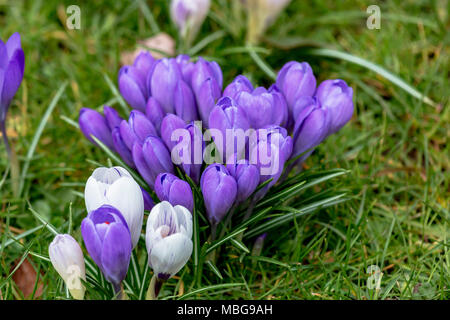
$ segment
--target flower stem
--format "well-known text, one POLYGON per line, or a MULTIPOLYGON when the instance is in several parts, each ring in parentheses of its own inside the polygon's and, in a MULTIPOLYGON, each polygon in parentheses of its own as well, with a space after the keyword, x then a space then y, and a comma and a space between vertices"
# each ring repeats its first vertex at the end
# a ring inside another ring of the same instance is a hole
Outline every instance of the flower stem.
POLYGON ((155 275, 153 275, 146 295, 146 300, 157 300, 158 295, 162 286, 164 282, 164 280, 160 279, 155 275))
POLYGON ((127 300, 127 296, 124 291, 122 283, 117 285, 113 284, 113 286, 115 294, 115 299, 118 300, 127 300))
POLYGON ((5 146, 8 156, 11 168, 11 180, 13 192, 16 197, 20 196, 19 195, 19 185, 20 169, 17 157, 14 149, 12 145, 10 145, 7 135, 5 122, 3 121, 4 122, 0 122, 0 128, 5 146))

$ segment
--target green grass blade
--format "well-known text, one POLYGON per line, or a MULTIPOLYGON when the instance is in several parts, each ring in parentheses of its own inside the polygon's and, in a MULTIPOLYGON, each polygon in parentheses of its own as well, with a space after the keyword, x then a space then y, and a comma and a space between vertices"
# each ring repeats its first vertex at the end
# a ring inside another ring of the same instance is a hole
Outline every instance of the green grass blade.
POLYGON ((21 175, 19 187, 19 195, 22 191, 24 186, 26 176, 30 163, 32 159, 38 143, 50 116, 55 108, 67 85, 67 82, 62 84, 52 100, 42 118, 33 138, 29 149, 28 150, 22 170, 21 175))
POLYGON ((209 286, 194 290, 180 297, 178 297, 178 300, 186 299, 187 298, 206 291, 210 291, 228 288, 240 287, 245 285, 245 283, 228 283, 226 284, 222 284, 209 286))
POLYGON ((327 49, 321 48, 319 49, 314 49, 308 50, 308 53, 318 56, 322 56, 341 59, 357 65, 359 65, 373 71, 378 74, 382 76, 408 93, 414 97, 418 99, 431 106, 436 106, 436 103, 400 78, 394 74, 380 66, 374 63, 360 57, 344 52, 339 51, 332 49, 327 49))

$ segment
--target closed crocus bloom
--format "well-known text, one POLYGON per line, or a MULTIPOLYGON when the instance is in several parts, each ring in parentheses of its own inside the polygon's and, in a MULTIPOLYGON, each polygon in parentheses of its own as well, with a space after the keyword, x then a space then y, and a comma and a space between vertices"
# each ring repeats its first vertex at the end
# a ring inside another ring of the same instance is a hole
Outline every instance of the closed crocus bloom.
POLYGON ((175 100, 175 89, 178 82, 182 78, 182 74, 178 65, 174 59, 162 58, 164 59, 159 60, 156 62, 152 72, 148 79, 150 86, 151 90, 151 94, 160 104, 165 113, 174 113, 175 111, 174 98, 175 100))
POLYGON ((105 117, 95 110, 87 108, 82 108, 80 111, 78 120, 80 128, 85 137, 93 143, 96 144, 96 143, 91 136, 92 134, 94 136, 109 148, 114 150, 114 147, 111 134, 111 130, 108 125, 105 117))
POLYGON ((67 234, 58 234, 54 239, 49 246, 49 255, 51 263, 62 278, 66 284, 69 291, 74 298, 78 300, 83 300, 85 292, 85 288, 81 281, 81 280, 86 281, 85 264, 82 251, 79 245, 71 235, 67 234))
POLYGON ((181 70, 183 79, 186 83, 190 85, 191 83, 192 73, 196 64, 191 61, 190 62, 190 57, 188 55, 180 54, 182 55, 178 55, 175 59, 181 70))
POLYGON ((163 140, 169 151, 172 151, 173 147, 177 144, 178 141, 172 141, 172 135, 174 131, 178 129, 185 128, 186 124, 184 120, 178 116, 173 114, 167 114, 162 121, 161 126, 161 139, 163 140))
POLYGON ((124 120, 120 123, 120 133, 123 140, 127 147, 131 150, 134 144, 134 143, 138 142, 142 143, 149 135, 157 135, 157 132, 151 121, 141 112, 136 110, 135 110, 131 111, 128 123, 124 120))
POLYGON ((180 179, 174 175, 169 173, 162 173, 157 176, 155 183, 155 191, 160 201, 167 201, 174 206, 176 205, 180 205, 186 208, 191 212, 193 211, 194 203, 192 191, 190 185, 185 181, 180 179))
POLYGON ((272 124, 279 125, 286 120, 286 109, 285 111, 286 105, 281 103, 278 93, 274 93, 268 92, 264 87, 258 87, 251 93, 244 91, 240 92, 237 97, 237 104, 245 110, 251 127, 256 129, 264 127, 272 124))
POLYGON ((205 148, 205 143, 203 139, 203 135, 201 131, 193 122, 185 127, 189 134, 190 138, 190 142, 189 146, 188 151, 191 157, 189 163, 182 162, 181 166, 183 170, 197 185, 200 181, 200 177, 202 165, 202 159, 203 152, 205 148))
POLYGON ((207 128, 209 125, 209 119, 210 113, 216 104, 217 100, 221 97, 221 92, 217 82, 212 78, 207 78, 200 87, 200 88, 196 93, 196 99, 198 108, 198 112, 201 119, 207 128))
POLYGON ((292 117, 293 107, 298 99, 303 96, 313 96, 316 88, 316 80, 311 67, 307 62, 300 63, 292 60, 284 65, 277 75, 276 84, 278 88, 283 94, 286 99, 290 114, 292 117))
POLYGON ((217 225, 222 220, 233 205, 236 199, 237 191, 237 186, 235 178, 231 176, 226 168, 221 164, 214 163, 208 166, 202 174, 200 183, 208 218, 212 225, 217 225))
POLYGON ((224 89, 223 96, 225 97, 227 96, 233 98, 231 99, 236 99, 238 94, 242 91, 248 92, 250 93, 254 90, 253 86, 248 78, 243 75, 239 75, 224 89))
POLYGON ((212 128, 220 130, 222 134, 223 141, 225 141, 222 152, 222 155, 227 157, 234 153, 240 154, 245 147, 245 140, 239 142, 237 136, 243 136, 243 133, 250 128, 250 125, 246 113, 243 108, 237 105, 233 99, 229 97, 223 97, 218 102, 215 108, 211 112, 209 118, 209 128, 212 129, 212 128), (231 153, 230 155, 224 153, 231 153))
POLYGON ((143 151, 143 144, 139 143, 135 143, 132 149, 132 155, 133 161, 137 170, 141 176, 150 187, 152 190, 154 187, 155 175, 147 163, 143 151))
MULTIPOLYGON (((295 123, 294 132, 294 147, 292 157, 296 157, 308 150, 317 146, 325 139, 329 131, 329 114, 327 109, 321 108, 314 104, 311 105, 303 109, 299 114, 295 123)), ((302 157, 302 160, 306 159, 312 151, 312 149, 308 154, 302 157)))
POLYGON ((197 108, 194 95, 190 87, 187 83, 180 79, 175 89, 174 95, 175 95, 174 99, 175 113, 187 123, 198 119, 197 108))
POLYGON ((353 114, 353 89, 347 85, 347 83, 343 80, 338 79, 336 80, 325 80, 318 87, 316 95, 319 102, 322 108, 327 109, 330 117, 330 134, 336 132, 346 124, 351 118, 353 114))
POLYGON ((163 201, 155 206, 151 211, 147 220, 146 235, 146 245, 149 258, 148 261, 149 265, 153 270, 155 275, 162 280, 167 280, 181 270, 190 258, 193 249, 192 236, 192 214, 185 208, 179 205, 173 207, 168 201, 163 201))
POLYGON ((21 47, 21 39, 19 33, 14 33, 5 44, 0 38, 0 124, 3 128, 9 106, 22 81, 24 72, 24 53, 21 47))
POLYGON ((147 102, 146 109, 146 114, 147 118, 151 121, 155 128, 159 135, 160 131, 161 123, 163 119, 166 114, 159 103, 155 98, 151 97, 150 97, 147 102))
POLYGON ((123 119, 123 118, 120 117, 117 111, 113 108, 105 105, 103 109, 103 112, 107 123, 109 128, 112 130, 120 125, 120 124, 123 119))
POLYGON ((227 161, 226 167, 230 174, 235 178, 237 185, 237 193, 236 202, 242 202, 248 199, 255 190, 259 184, 260 178, 260 174, 257 166, 249 163, 246 159, 237 160, 235 155, 233 161, 227 161))
POLYGON ((172 0, 170 10, 172 19, 178 28, 180 35, 185 39, 188 44, 194 39, 199 29, 206 17, 209 10, 210 4, 210 0, 172 0))
POLYGON ((128 147, 123 140, 121 135, 120 132, 120 127, 115 127, 112 131, 112 138, 114 147, 116 151, 121 157, 124 162, 129 166, 133 168, 135 168, 135 166, 132 155, 131 151, 128 147))
POLYGON ((146 81, 146 74, 141 70, 134 66, 123 66, 119 71, 118 81, 119 85, 119 90, 124 99, 134 108, 143 111, 145 110, 146 102, 149 96, 149 90, 146 81))
POLYGON ((119 167, 105 168, 107 167, 98 167, 92 174, 87 181, 85 189, 85 200, 87 211, 90 212, 105 204, 110 205, 119 210, 127 223, 132 240, 133 248, 137 245, 142 227, 144 211, 144 201, 141 189, 126 169, 119 167))
POLYGON ((149 168, 154 181, 159 173, 167 172, 172 173, 174 172, 173 164, 171 158, 170 154, 163 142, 159 137, 153 136, 149 136, 145 141, 143 145, 142 150, 146 162, 149 168))
POLYGON ((288 125, 289 117, 289 111, 286 100, 284 96, 276 85, 277 84, 273 84, 268 90, 268 92, 272 94, 273 99, 274 103, 274 107, 275 113, 280 113, 279 119, 281 119, 281 123, 278 125, 285 127, 288 125))
POLYGON ((223 82, 223 77, 221 69, 217 62, 213 61, 207 61, 200 56, 198 60, 195 64, 192 71, 191 80, 191 85, 196 95, 197 95, 206 79, 213 79, 216 83, 220 92, 222 90, 223 82))
POLYGON ((107 280, 113 284, 116 293, 120 292, 120 287, 121 283, 125 278, 128 270, 132 249, 132 243, 130 234, 127 223, 119 210, 109 205, 104 205, 90 212, 86 218, 84 218, 81 224, 81 233, 88 253, 101 270, 107 280))

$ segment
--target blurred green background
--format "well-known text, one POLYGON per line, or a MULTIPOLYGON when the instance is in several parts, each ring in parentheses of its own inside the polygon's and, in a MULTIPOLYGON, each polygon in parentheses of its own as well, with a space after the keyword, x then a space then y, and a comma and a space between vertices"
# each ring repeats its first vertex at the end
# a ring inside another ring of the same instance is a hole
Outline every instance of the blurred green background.
MULTIPOLYGON (((268 236, 261 255, 268 258, 264 261, 242 260, 231 248, 227 257, 218 261, 223 281, 207 270, 211 284, 246 281, 247 286, 198 294, 199 299, 449 299, 449 236, 450 165, 449 138, 449 1, 340 1, 328 0, 306 1, 294 0, 267 31, 256 50, 260 58, 276 72, 289 60, 309 61, 318 80, 341 77, 354 88, 355 111, 352 121, 338 133, 329 137, 306 162, 306 167, 320 170, 340 167, 351 170, 349 174, 320 187, 340 187, 353 196, 351 201, 319 212, 268 236), (374 72, 350 62, 314 54, 313 48, 331 48, 380 65, 433 100, 435 105, 425 104, 374 72), (381 30, 368 30, 366 8, 373 3, 381 7, 381 30), (380 290, 369 290, 366 285, 369 265, 379 265, 383 273, 380 290), (300 266, 295 272, 290 266, 300 266)), ((22 167, 29 166, 24 177, 21 197, 14 196, 11 186, 10 169, 4 146, 0 144, 0 228, 2 244, 41 224, 29 211, 29 204, 50 222, 66 232, 71 209, 75 237, 81 241, 78 226, 85 214, 83 195, 85 181, 98 164, 108 165, 107 156, 88 142, 69 121, 76 121, 81 107, 100 108, 106 103, 116 107, 125 116, 114 88, 117 84, 121 53, 134 49, 137 41, 165 32, 176 40, 180 49, 177 32, 168 15, 168 1, 64 1, 56 0, 0 1, 0 39, 5 40, 14 32, 20 32, 26 59, 24 81, 11 106, 7 119, 8 132, 22 167), (81 30, 65 29, 66 8, 74 3, 81 8, 81 30), (54 96, 66 81, 67 85, 39 136, 35 135, 54 96)), ((273 81, 245 49, 246 15, 235 15, 230 1, 213 1, 210 12, 190 52, 218 61, 223 70, 225 85, 242 72, 256 84, 269 86, 273 81)), ((1 248, 0 299, 24 298, 11 274, 13 262, 22 259, 25 248, 44 255, 53 236, 43 228, 1 248)), ((48 262, 32 257, 30 262, 40 276, 41 294, 31 296, 46 299, 59 298, 57 274, 48 262)), ((180 282, 178 277, 167 284, 162 295, 179 294, 180 282)))

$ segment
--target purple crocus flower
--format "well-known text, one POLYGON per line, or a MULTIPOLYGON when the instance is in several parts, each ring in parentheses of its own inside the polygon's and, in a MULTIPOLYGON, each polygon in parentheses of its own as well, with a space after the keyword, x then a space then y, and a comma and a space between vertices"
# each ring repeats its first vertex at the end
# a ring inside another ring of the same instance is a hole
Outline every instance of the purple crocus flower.
POLYGON ((236 199, 237 191, 237 184, 235 179, 230 174, 226 168, 221 164, 214 163, 208 166, 203 173, 201 179, 200 183, 208 218, 212 225, 217 225, 222 220, 233 205, 236 199))
POLYGON ((235 153, 241 154, 245 147, 246 142, 244 133, 250 128, 250 125, 245 110, 236 104, 232 98, 227 96, 220 99, 217 104, 211 112, 209 118, 209 128, 219 130, 222 134, 222 139, 220 139, 220 146, 225 141, 225 145, 221 146, 223 150, 220 150, 225 159, 235 153), (240 142, 239 137, 243 138, 240 142))
POLYGON ((335 133, 347 123, 352 117, 354 108, 352 99, 353 95, 353 89, 343 80, 338 79, 336 80, 325 80, 318 87, 316 95, 321 107, 327 110, 330 114, 330 125, 329 132, 330 134, 335 133))
POLYGON ((120 211, 109 205, 104 205, 90 212, 86 218, 81 222, 81 232, 87 251, 94 261, 99 267, 107 280, 113 284, 116 292, 120 292, 120 284, 125 279, 128 269, 131 255, 132 247, 131 235, 126 222, 120 211))
POLYGON ((161 138, 164 142, 170 152, 171 152, 173 148, 178 142, 179 141, 172 141, 172 134, 173 134, 175 130, 185 128, 186 124, 184 120, 178 116, 173 114, 167 114, 163 119, 161 125, 161 138))
POLYGON ((149 75, 148 82, 151 89, 151 95, 158 101, 165 113, 175 113, 175 89, 178 83, 182 78, 182 73, 175 59, 164 58, 157 61, 154 66, 151 74, 149 75))
POLYGON ((3 126, 9 106, 22 81, 24 72, 24 53, 21 47, 21 39, 19 33, 14 33, 8 40, 6 44, 0 39, 0 122, 3 126))
POLYGON ((194 95, 189 85, 184 81, 180 79, 177 84, 174 91, 174 101, 175 113, 187 123, 198 119, 197 108, 194 95))
POLYGON ((7 137, 5 121, 6 121, 6 117, 9 106, 21 83, 23 78, 25 62, 24 53, 21 47, 20 33, 14 33, 8 40, 6 44, 0 39, 0 128, 5 144, 6 150, 11 158, 11 151, 7 137))
POLYGON ((85 137, 94 144, 96 143, 91 136, 92 135, 94 136, 112 150, 115 150, 111 134, 111 130, 104 116, 95 110, 87 108, 82 108, 80 111, 78 120, 80 128, 85 137))
POLYGON ((287 120, 287 105, 281 100, 278 92, 268 92, 264 87, 258 87, 250 93, 246 91, 242 91, 236 96, 237 104, 245 110, 250 124, 252 128, 259 129, 271 124, 280 125, 287 120))
POLYGON ((167 201, 173 206, 180 205, 188 209, 191 213, 193 212, 194 204, 193 196, 191 188, 187 182, 180 179, 174 175, 169 173, 160 173, 157 177, 155 181, 155 191, 160 201, 167 201))
POLYGON ((134 162, 138 171, 151 188, 154 189, 154 181, 159 173, 168 172, 173 173, 174 171, 173 166, 169 152, 161 139, 156 136, 148 136, 142 145, 139 142, 135 143, 132 149, 132 153, 134 162))
POLYGON ((132 155, 131 151, 128 147, 123 140, 121 135, 120 132, 120 127, 115 127, 112 131, 111 136, 112 134, 112 139, 115 151, 119 154, 124 162, 129 166, 133 168, 135 168, 135 166, 132 155))
POLYGON ((236 201, 240 203, 248 199, 255 190, 259 184, 260 178, 260 174, 257 166, 249 163, 246 159, 237 160, 236 154, 233 157, 233 161, 228 160, 226 167, 230 174, 235 178, 237 185, 237 194, 236 201))
POLYGON ((141 189, 144 201, 144 210, 146 211, 150 211, 154 206, 154 202, 150 195, 146 190, 141 187, 140 187, 141 189))
POLYGON ((150 88, 147 83, 147 78, 152 69, 153 65, 155 62, 150 53, 146 52, 141 52, 135 60, 133 66, 123 66, 119 71, 118 81, 119 85, 119 91, 127 102, 133 107, 141 111, 145 111, 146 102, 150 93, 150 88))
POLYGON ((276 84, 279 89, 283 94, 286 99, 289 110, 290 117, 292 117, 293 107, 296 101, 303 96, 313 96, 316 89, 316 80, 311 67, 306 61, 301 63, 294 61, 290 61, 284 65, 277 75, 276 84))
POLYGON ((120 123, 124 119, 120 117, 117 111, 113 108, 105 105, 103 109, 103 112, 107 123, 109 128, 112 130, 117 127, 119 127, 120 123))
POLYGON ((151 97, 147 100, 146 110, 145 112, 147 117, 152 123, 156 129, 159 135, 160 131, 161 123, 163 119, 166 114, 159 103, 155 98, 151 97))
POLYGON ((225 97, 227 96, 233 98, 231 99, 236 99, 238 94, 243 91, 250 93, 254 90, 253 86, 249 79, 243 75, 239 75, 224 89, 223 96, 225 97))
POLYGON ((145 114, 137 110, 133 110, 130 114, 128 123, 124 119, 120 124, 120 133, 123 140, 126 146, 131 150, 136 142, 143 143, 146 138, 150 135, 157 135, 157 132, 151 121, 147 118, 145 114))
POLYGON ((192 73, 196 64, 191 61, 190 60, 190 56, 182 54, 176 57, 175 60, 179 66, 182 73, 182 77, 185 82, 190 85, 191 83, 192 73))
POLYGON ((221 69, 217 62, 213 61, 207 61, 200 56, 198 60, 194 66, 191 75, 191 85, 194 91, 195 92, 199 92, 205 80, 210 79, 214 79, 218 86, 219 90, 222 90, 223 82, 223 77, 221 69))
POLYGON ((260 184, 272 178, 272 181, 254 195, 256 200, 261 199, 269 189, 272 186, 278 181, 284 168, 284 165, 292 153, 292 138, 287 135, 286 129, 276 126, 270 126, 266 128, 258 129, 255 133, 255 135, 250 138, 250 145, 249 162, 257 166, 260 172, 260 184))
POLYGON ((221 97, 221 91, 219 86, 216 80, 212 78, 207 78, 200 86, 200 87, 195 93, 198 108, 198 112, 201 119, 207 128, 209 125, 209 117, 210 113, 216 104, 217 100, 221 97))
POLYGON ((188 145, 186 149, 180 150, 179 155, 181 159, 181 167, 186 174, 197 184, 200 182, 201 171, 203 158, 202 158, 205 147, 205 143, 203 139, 203 135, 201 130, 194 122, 187 125, 185 128, 189 134, 189 141, 188 145), (185 151, 190 157, 188 163, 183 161, 182 155, 185 151))
MULTIPOLYGON (((329 111, 318 106, 317 102, 313 103, 301 110, 298 115, 295 123, 293 136, 294 142, 292 157, 296 157, 308 150, 313 148, 320 144, 327 136, 329 132, 329 125, 330 121, 329 116, 329 111)), ((310 152, 300 158, 296 163, 304 161, 313 151, 312 149, 310 152)))

